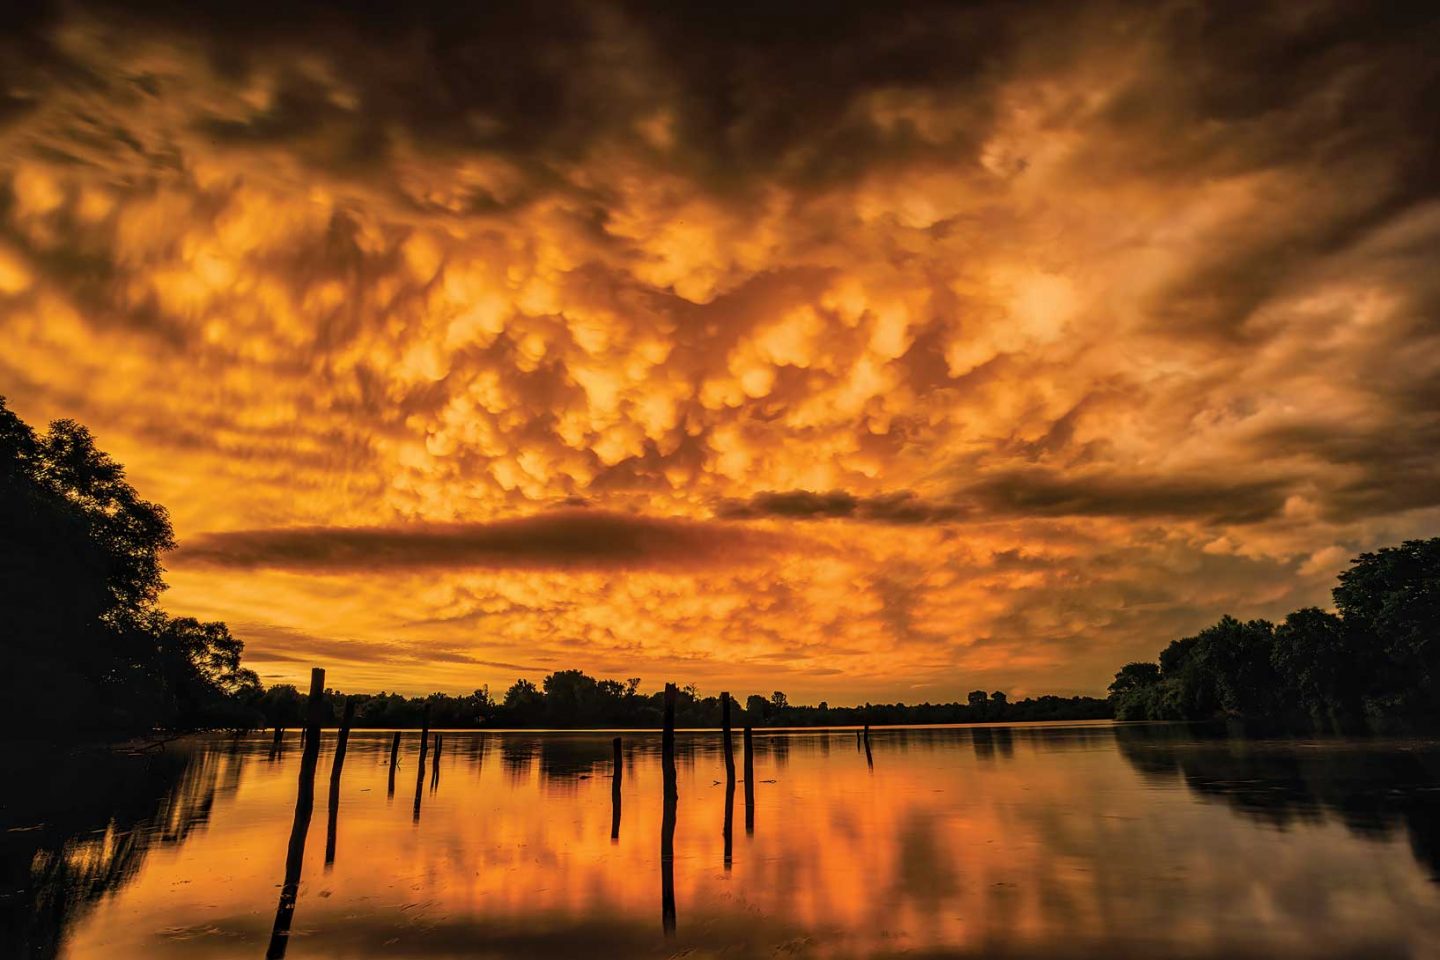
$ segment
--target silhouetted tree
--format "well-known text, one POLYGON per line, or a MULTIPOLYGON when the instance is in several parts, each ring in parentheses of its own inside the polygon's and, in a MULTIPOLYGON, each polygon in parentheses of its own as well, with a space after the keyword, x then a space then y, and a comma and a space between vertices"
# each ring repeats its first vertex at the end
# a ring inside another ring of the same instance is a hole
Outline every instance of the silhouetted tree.
POLYGON ((1365 696, 1367 712, 1374 717, 1401 717, 1433 720, 1440 711, 1440 537, 1423 540, 1413 540, 1358 557, 1349 570, 1342 573, 1332 596, 1346 627, 1373 656, 1373 670, 1365 696))
POLYGON ((1131 663, 1120 670, 1110 688, 1115 715, 1123 719, 1203 719, 1222 716, 1290 725, 1299 723, 1324 729, 1348 729, 1363 720, 1373 727, 1431 725, 1440 717, 1440 538, 1410 541, 1358 557, 1333 591, 1338 615, 1310 607, 1292 613, 1277 627, 1261 619, 1243 623, 1228 615, 1196 635, 1172 642, 1160 655, 1158 664, 1131 663))
POLYGON ((1314 608, 1306 608, 1290 614, 1275 630, 1271 659, 1280 688, 1279 693, 1288 710, 1319 728, 1342 730, 1358 722, 1362 714, 1363 679, 1367 674, 1366 653, 1355 631, 1349 630, 1339 616, 1314 608))
POLYGON ((125 732, 158 726, 246 725, 257 717, 250 705, 259 692, 257 679, 238 665, 241 646, 222 625, 170 620, 156 605, 163 585, 160 555, 175 544, 165 509, 142 499, 125 478, 123 467, 97 448, 89 431, 72 421, 58 420, 41 436, 12 413, 0 397, 0 616, 11 639, 0 651, 3 709, 56 732, 83 730, 125 732))
POLYGON ((543 696, 531 681, 522 678, 517 680, 505 693, 503 703, 508 714, 518 723, 532 723, 539 717, 544 705, 543 696))

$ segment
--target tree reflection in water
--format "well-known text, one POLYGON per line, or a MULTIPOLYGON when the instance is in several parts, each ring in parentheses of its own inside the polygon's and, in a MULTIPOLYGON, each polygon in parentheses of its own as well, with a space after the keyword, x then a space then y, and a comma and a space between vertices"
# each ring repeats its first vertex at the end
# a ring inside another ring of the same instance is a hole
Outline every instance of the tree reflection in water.
POLYGON ((0 939, 20 957, 46 958, 58 955, 68 930, 98 901, 135 878, 153 847, 180 844, 207 822, 217 797, 235 794, 251 751, 235 740, 226 748, 180 743, 145 752, 22 744, 8 748, 4 803, 0 810, 0 939))
POLYGON ((1250 738, 1201 725, 1141 724, 1116 726, 1116 737, 1122 755, 1146 778, 1162 781, 1180 779, 1199 797, 1225 803, 1244 816, 1277 827, 1319 822, 1332 815, 1358 836, 1384 840, 1403 828, 1415 859, 1434 881, 1440 882, 1440 753, 1411 741, 1337 740, 1305 741, 1250 738))
MULTIPOLYGON (((673 748, 682 804, 666 801, 659 735, 635 730, 622 739, 624 826, 616 840, 614 735, 577 732, 443 734, 441 790, 426 795, 423 824, 414 829, 410 804, 387 802, 392 734, 357 731, 344 768, 343 849, 329 875, 312 869, 297 917, 295 952, 355 956, 672 956, 678 952, 764 958, 795 942, 844 956, 1161 956, 1198 943, 1193 956, 1306 956, 1305 943, 1322 943, 1335 956, 1401 955, 1440 927, 1440 894, 1424 878, 1440 875, 1436 801, 1440 794, 1440 747, 1424 742, 1246 740, 1178 726, 873 728, 852 754, 849 731, 756 731, 742 757, 745 833, 715 732, 678 731, 673 748)), ((297 749, 267 763, 272 737, 200 737, 145 756, 98 751, 16 754, 12 782, 1 791, 1 956, 139 956, 167 960, 263 953, 296 797, 297 749), (183 855, 152 855, 190 836, 183 855), (211 822, 211 809, 226 795, 236 796, 211 822)), ((400 766, 419 760, 414 733, 405 737, 400 766)), ((327 734, 321 747, 322 775, 336 739, 327 734)))

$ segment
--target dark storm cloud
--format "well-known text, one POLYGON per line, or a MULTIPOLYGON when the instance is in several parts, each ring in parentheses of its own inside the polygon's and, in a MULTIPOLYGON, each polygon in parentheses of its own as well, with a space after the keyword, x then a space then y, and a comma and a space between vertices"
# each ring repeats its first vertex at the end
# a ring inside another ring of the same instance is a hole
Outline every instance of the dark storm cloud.
POLYGON ((718 516, 728 519, 782 518, 804 520, 841 519, 893 524, 947 524, 966 520, 1021 516, 1064 517, 1171 517, 1199 519, 1217 523, 1248 524, 1272 518, 1280 512, 1293 484, 1283 480, 1252 481, 1151 476, 1077 475, 1039 468, 1005 472, 962 487, 955 498, 942 501, 922 498, 908 491, 861 497, 842 491, 817 492, 801 490, 761 493, 745 501, 725 501, 717 510, 718 516))
POLYGON ((764 533, 726 528, 689 521, 635 517, 589 510, 574 510, 484 524, 448 524, 393 527, 254 530, 204 534, 193 538, 173 555, 177 565, 314 570, 325 571, 442 568, 570 569, 681 568, 747 558, 780 542, 764 533))
POLYGON ((1185 517, 1233 524, 1254 523, 1276 516, 1283 506, 1291 484, 1280 480, 1236 480, 1158 476, 1075 475, 1040 469, 1010 471, 964 487, 963 496, 973 499, 978 511, 987 514, 1046 516, 1185 517))
POLYGON ((432 662, 478 666, 526 672, 542 671, 542 666, 478 658, 458 647, 432 641, 421 644, 404 640, 386 642, 371 640, 364 641, 316 636, 302 631, 261 623, 238 622, 231 624, 232 632, 245 642, 246 655, 265 662, 301 663, 327 662, 398 665, 432 662))
POLYGON ((960 504, 928 501, 909 491, 869 496, 858 496, 839 490, 824 492, 796 490, 762 492, 745 501, 726 501, 717 508, 717 515, 727 519, 752 519, 770 517, 803 520, 846 519, 903 525, 950 522, 963 519, 970 514, 969 508, 960 504))
MULTIPOLYGON (((346 128, 310 158, 337 167, 370 166, 381 158, 396 124, 435 147, 490 148, 541 159, 575 158, 605 136, 628 128, 661 103, 679 104, 677 160, 714 186, 744 186, 752 175, 781 169, 794 181, 820 181, 859 174, 891 154, 973 148, 984 124, 940 148, 903 128, 881 135, 853 109, 857 93, 886 88, 982 89, 990 65, 1014 43, 1025 23, 1045 15, 1038 5, 1020 17, 1011 3, 971 4, 962 10, 942 3, 756 3, 716 6, 643 1, 598 5, 572 0, 487 4, 427 2, 366 6, 314 3, 102 3, 79 7, 111 23, 179 34, 203 44, 218 71, 238 79, 281 54, 325 53, 361 96, 357 110, 341 109, 312 75, 291 69, 264 114, 239 122, 216 118, 205 129, 218 140, 312 143, 318 130, 337 123, 346 128)), ((83 66, 70 62, 48 32, 56 18, 34 12, 14 25, 28 49, 41 52, 53 78, 86 79, 83 66)))

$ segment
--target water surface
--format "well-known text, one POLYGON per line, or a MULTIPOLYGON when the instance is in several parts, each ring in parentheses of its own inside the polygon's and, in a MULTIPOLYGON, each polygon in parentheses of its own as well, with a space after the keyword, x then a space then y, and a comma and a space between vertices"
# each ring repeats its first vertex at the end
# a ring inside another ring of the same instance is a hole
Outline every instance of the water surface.
MULTIPOLYGON (((318 957, 1382 957, 1440 957, 1440 743, 1429 741, 1259 741, 1204 737, 1185 726, 1088 724, 875 729, 866 748, 854 730, 756 731, 751 810, 736 733, 737 787, 728 792, 718 732, 677 735, 678 798, 669 860, 662 856, 664 816, 658 734, 625 732, 617 838, 610 733, 444 732, 438 765, 417 766, 418 733, 405 731, 392 793, 389 732, 353 733, 335 807, 329 801, 334 731, 323 740, 286 957, 318 957)), ((191 738, 145 754, 16 750, 0 792, 0 935, 15 957, 263 957, 270 947, 294 823, 301 750, 292 733, 277 752, 268 736, 191 738)))

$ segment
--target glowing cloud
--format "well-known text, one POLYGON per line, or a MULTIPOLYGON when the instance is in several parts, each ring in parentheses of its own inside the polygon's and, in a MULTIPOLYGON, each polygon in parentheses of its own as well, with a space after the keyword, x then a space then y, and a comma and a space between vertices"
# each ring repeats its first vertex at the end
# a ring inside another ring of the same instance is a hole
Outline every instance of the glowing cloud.
POLYGON ((1115 667, 1228 610, 1249 617, 1319 601, 1342 558, 1376 543, 1434 531, 1440 515, 1440 297, 1434 108, 1436 21, 1423 13, 1341 2, 1263 4, 1222 13, 1189 4, 884 5, 777 6, 734 18, 690 5, 545 3, 466 10, 418 2, 382 21, 327 8, 191 7, 149 17, 95 2, 15 17, 0 42, 0 389, 27 420, 83 420, 177 524, 170 609, 231 620, 267 679, 300 675, 284 636, 347 644, 356 684, 467 689, 561 666, 746 688, 781 677, 794 697, 950 698, 973 688, 1097 693, 1115 667))

